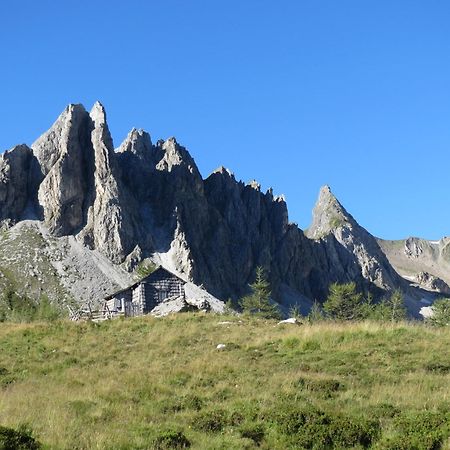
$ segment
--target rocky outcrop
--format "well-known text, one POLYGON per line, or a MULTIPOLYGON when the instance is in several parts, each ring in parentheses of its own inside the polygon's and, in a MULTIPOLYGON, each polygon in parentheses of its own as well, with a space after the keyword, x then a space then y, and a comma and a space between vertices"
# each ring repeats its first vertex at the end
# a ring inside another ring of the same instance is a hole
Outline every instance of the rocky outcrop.
POLYGON ((125 189, 121 187, 120 173, 107 123, 104 108, 100 103, 96 103, 89 114, 82 105, 69 105, 49 130, 32 145, 33 152, 39 164, 42 180, 39 187, 38 202, 43 214, 43 219, 50 232, 56 236, 77 235, 85 245, 99 250, 115 263, 122 262, 128 253, 134 248, 133 209, 132 200, 125 189))
POLYGON ((106 114, 102 105, 98 101, 90 113, 90 117, 92 125, 91 139, 94 161, 94 188, 88 199, 87 216, 87 222, 81 233, 85 243, 99 250, 115 263, 123 262, 126 256, 134 249, 136 237, 135 232, 135 206, 132 198, 128 191, 122 186, 120 168, 117 164, 113 144, 106 120, 106 114))
POLYGON ((33 201, 36 195, 36 173, 37 165, 30 148, 25 145, 20 145, 0 155, 0 221, 8 220, 14 222, 16 222, 22 218, 28 204, 33 201))
POLYGON ((262 265, 270 279, 274 298, 287 306, 292 303, 326 298, 329 283, 355 280, 364 290, 375 286, 380 292, 403 286, 402 281, 392 268, 374 238, 353 219, 332 194, 328 186, 322 189, 314 211, 313 222, 306 234, 288 219, 287 205, 283 197, 274 195, 271 189, 264 193, 256 180, 246 184, 235 179, 233 172, 221 167, 203 181, 192 155, 173 138, 153 144, 149 134, 142 130, 133 129, 118 149, 114 149, 103 106, 97 102, 89 114, 82 105, 69 105, 47 132, 32 145, 32 152, 25 147, 8 152, 1 158, 0 211, 3 219, 18 220, 29 203, 53 236, 74 236, 77 241, 92 250, 98 251, 112 263, 131 270, 143 259, 149 258, 180 274, 222 299, 237 298, 245 293, 257 267, 262 265))
MULTIPOLYGON (((410 237, 404 240, 386 240, 378 239, 378 243, 397 272, 407 279, 416 282, 415 278, 417 274, 422 272, 430 274, 431 276, 442 280, 448 285, 450 285, 450 237, 445 237, 438 241, 431 241, 414 237, 410 237)), ((426 283, 423 287, 427 288, 426 283)))
POLYGON ((85 201, 89 193, 90 176, 92 171, 92 166, 89 137, 91 125, 88 114, 82 105, 69 105, 49 130, 32 145, 33 152, 39 163, 43 179, 39 186, 38 199, 43 211, 43 218, 50 231, 57 236, 69 235, 78 231, 83 226, 85 201))
MULTIPOLYGON (((335 241, 326 240, 325 244, 329 250, 328 253, 332 253, 330 247, 336 247, 336 242, 349 254, 353 263, 344 271, 356 279, 360 274, 363 279, 383 290, 390 290, 400 287, 405 284, 392 267, 374 237, 358 224, 339 202, 333 194, 328 186, 323 186, 320 191, 319 197, 313 211, 313 221, 307 232, 307 236, 313 239, 323 240, 326 236, 334 235, 335 241)), ((339 254, 339 249, 335 253, 339 254)))
POLYGON ((421 287, 428 290, 438 292, 446 295, 450 294, 450 287, 443 280, 439 278, 434 276, 427 272, 419 272, 414 278, 414 282, 418 284, 421 287))

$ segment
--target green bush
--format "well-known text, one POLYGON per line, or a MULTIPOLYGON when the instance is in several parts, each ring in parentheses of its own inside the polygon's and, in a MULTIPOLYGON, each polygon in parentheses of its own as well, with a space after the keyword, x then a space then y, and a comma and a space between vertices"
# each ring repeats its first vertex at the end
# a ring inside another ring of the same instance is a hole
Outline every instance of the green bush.
POLYGON ((192 424, 193 428, 199 431, 216 433, 222 431, 225 426, 229 425, 230 422, 227 411, 220 409, 209 410, 201 411, 193 417, 192 424))
POLYGON ((137 267, 134 275, 137 280, 140 280, 146 277, 152 273, 156 270, 158 266, 152 262, 146 261, 142 261, 137 267))
POLYGON ((301 377, 296 381, 295 386, 303 390, 307 390, 316 392, 327 398, 331 398, 336 392, 344 389, 344 386, 338 380, 330 379, 314 379, 301 377))
POLYGON ((450 299, 446 298, 442 298, 435 301, 432 306, 432 312, 433 312, 432 316, 426 319, 426 322, 434 326, 450 326, 450 299))
POLYGON ((264 440, 265 434, 265 428, 264 424, 259 422, 260 423, 245 423, 241 425, 239 429, 240 435, 244 438, 250 439, 258 445, 264 440))
POLYGON ((187 438, 182 431, 178 430, 169 429, 160 432, 154 439, 152 448, 156 450, 177 449, 182 449, 189 448, 191 445, 190 441, 187 438))
POLYGON ((274 411, 273 421, 280 432, 289 437, 292 446, 296 448, 313 449, 331 449, 352 448, 356 447, 369 448, 372 443, 379 435, 379 425, 378 421, 356 417, 346 416, 335 413, 327 413, 310 405, 299 406, 294 404, 281 406, 274 411))
POLYGON ((21 295, 12 288, 8 288, 3 294, 0 300, 0 322, 21 322, 44 321, 54 321, 61 317, 61 310, 59 309, 51 303, 47 296, 41 296, 38 302, 24 295, 21 295))
POLYGON ((436 362, 432 361, 434 362, 427 363, 424 367, 426 371, 437 373, 444 374, 450 373, 450 362, 446 363, 436 362))
POLYGON ((307 317, 307 321, 310 323, 316 323, 324 320, 325 319, 323 310, 319 303, 315 301, 312 306, 310 311, 307 317))
POLYGON ((32 431, 26 426, 22 426, 15 430, 11 428, 0 426, 0 450, 37 450, 41 448, 40 443, 35 440, 32 435, 32 431))
POLYGON ((188 395, 172 397, 160 401, 158 406, 161 411, 165 413, 172 412, 176 412, 186 410, 193 410, 198 411, 202 408, 203 404, 203 400, 196 395, 190 394, 186 394, 188 395))
POLYGON ((441 448, 442 442, 450 436, 450 413, 446 412, 430 411, 419 411, 404 413, 394 418, 394 424, 395 434, 380 441, 377 447, 381 449, 404 450, 436 450, 441 448))

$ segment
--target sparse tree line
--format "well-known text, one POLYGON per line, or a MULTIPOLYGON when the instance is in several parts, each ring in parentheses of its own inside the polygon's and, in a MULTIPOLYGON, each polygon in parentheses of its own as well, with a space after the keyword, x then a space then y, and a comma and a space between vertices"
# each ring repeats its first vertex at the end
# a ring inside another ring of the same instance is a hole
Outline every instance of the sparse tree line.
MULTIPOLYGON (((398 290, 392 292, 391 295, 376 302, 370 292, 366 295, 358 291, 355 282, 341 284, 337 283, 330 284, 328 297, 322 305, 315 301, 307 317, 303 316, 298 305, 294 305, 290 310, 290 316, 311 323, 326 320, 349 321, 372 320, 386 322, 398 322, 407 319, 407 313, 402 292, 398 290)), ((281 319, 281 312, 277 304, 271 300, 271 292, 269 283, 262 268, 257 267, 255 280, 250 286, 251 293, 241 299, 238 305, 240 310, 245 314, 249 314, 268 319, 281 319)), ((450 299, 444 298, 435 301, 432 307, 433 315, 425 320, 428 324, 438 326, 450 326, 450 299)), ((233 308, 230 301, 228 307, 233 308)))

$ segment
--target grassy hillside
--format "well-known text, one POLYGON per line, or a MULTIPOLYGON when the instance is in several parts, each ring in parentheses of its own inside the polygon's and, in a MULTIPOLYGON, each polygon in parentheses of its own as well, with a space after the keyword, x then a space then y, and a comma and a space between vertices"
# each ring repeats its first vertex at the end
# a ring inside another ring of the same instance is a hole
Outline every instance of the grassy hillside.
POLYGON ((0 425, 16 428, 26 423, 45 448, 72 449, 115 449, 182 448, 189 445, 195 449, 274 449, 309 448, 450 449, 450 329, 431 329, 419 324, 384 325, 369 323, 351 324, 279 325, 275 322, 209 315, 184 314, 162 319, 147 317, 106 322, 101 324, 56 322, 52 324, 0 324, 0 425), (215 348, 219 343, 227 346, 221 350, 215 348))

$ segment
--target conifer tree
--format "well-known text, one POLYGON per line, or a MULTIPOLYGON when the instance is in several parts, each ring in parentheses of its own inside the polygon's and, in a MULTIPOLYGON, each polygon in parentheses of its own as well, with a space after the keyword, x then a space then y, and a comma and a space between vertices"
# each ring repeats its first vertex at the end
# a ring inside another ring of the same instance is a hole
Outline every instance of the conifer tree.
POLYGON ((262 267, 256 267, 256 277, 254 282, 250 285, 251 293, 241 299, 240 304, 243 312, 256 315, 265 318, 280 318, 280 312, 278 306, 271 301, 271 294, 270 285, 266 277, 262 267))

